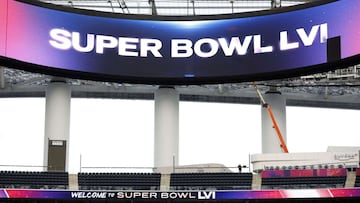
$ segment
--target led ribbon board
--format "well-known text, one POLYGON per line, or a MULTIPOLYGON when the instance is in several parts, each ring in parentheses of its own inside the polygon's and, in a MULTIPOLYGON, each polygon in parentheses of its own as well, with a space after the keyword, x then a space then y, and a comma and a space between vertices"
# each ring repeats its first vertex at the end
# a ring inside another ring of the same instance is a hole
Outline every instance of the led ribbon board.
POLYGON ((55 190, 38 190, 16 189, 0 189, 0 200, 13 199, 49 199, 82 200, 86 199, 91 200, 112 200, 128 202, 129 201, 139 200, 143 202, 167 202, 183 200, 195 202, 202 202, 206 201, 215 202, 226 202, 240 200, 252 200, 275 199, 323 199, 325 203, 327 199, 351 198, 354 200, 360 198, 360 188, 336 188, 332 189, 302 189, 280 190, 244 190, 222 191, 169 191, 165 192, 155 191, 98 191, 77 191, 55 190))
POLYGON ((153 84, 192 84, 236 82, 281 78, 322 71, 357 63, 360 50, 360 32, 359 28, 360 16, 360 1, 350 0, 330 0, 270 11, 229 15, 184 17, 129 15, 80 10, 26 0, 0 0, 0 64, 11 67, 54 75, 97 80, 153 84))

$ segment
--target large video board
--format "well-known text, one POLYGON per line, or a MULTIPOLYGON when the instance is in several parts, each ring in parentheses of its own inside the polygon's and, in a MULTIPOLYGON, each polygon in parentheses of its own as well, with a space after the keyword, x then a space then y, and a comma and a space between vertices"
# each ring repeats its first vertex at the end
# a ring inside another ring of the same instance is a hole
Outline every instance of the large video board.
POLYGON ((53 75, 107 81, 154 84, 195 84, 237 82, 281 78, 323 71, 357 63, 360 50, 360 31, 358 25, 360 21, 360 1, 348 0, 329 0, 292 7, 260 12, 226 15, 181 17, 114 14, 102 12, 89 11, 52 5, 30 0, 0 0, 0 65, 53 75))

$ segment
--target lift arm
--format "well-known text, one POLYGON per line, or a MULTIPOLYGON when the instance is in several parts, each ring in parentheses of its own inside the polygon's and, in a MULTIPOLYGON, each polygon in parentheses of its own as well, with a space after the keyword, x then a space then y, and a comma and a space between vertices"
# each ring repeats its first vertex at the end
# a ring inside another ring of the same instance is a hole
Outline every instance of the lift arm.
POLYGON ((268 114, 271 119, 273 126, 277 134, 278 138, 280 142, 280 146, 282 150, 284 153, 288 153, 288 150, 285 142, 281 133, 280 129, 272 112, 270 105, 267 103, 265 101, 262 95, 255 82, 254 81, 253 86, 254 86, 264 108, 268 108, 267 109, 268 114))

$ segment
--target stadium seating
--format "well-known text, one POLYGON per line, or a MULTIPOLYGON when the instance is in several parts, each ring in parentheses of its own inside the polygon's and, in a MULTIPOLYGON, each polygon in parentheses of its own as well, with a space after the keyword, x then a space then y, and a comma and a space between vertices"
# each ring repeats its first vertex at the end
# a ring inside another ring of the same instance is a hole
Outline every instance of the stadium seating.
POLYGON ((161 174, 157 173, 78 173, 78 179, 79 189, 86 190, 158 190, 160 187, 160 182, 161 174))
MULTIPOLYGON (((77 173, 77 183, 74 187, 83 190, 159 190, 162 186, 171 190, 251 190, 254 183, 253 181, 254 175, 250 173, 219 172, 191 173, 178 173, 164 174, 163 178, 160 173, 83 173, 77 173)), ((303 189, 326 188, 344 188, 346 180, 348 174, 346 168, 340 169, 318 169, 266 170, 262 171, 259 186, 254 188, 263 189, 303 189)), ((42 189, 69 189, 69 174, 66 172, 46 172, 12 171, 0 171, 0 188, 42 189)), ((356 169, 356 178, 349 187, 360 187, 360 169, 356 169)))
POLYGON ((0 171, 0 188, 11 188, 34 189, 67 189, 69 184, 68 179, 68 173, 64 172, 45 172, 13 171, 0 171))
POLYGON ((346 169, 320 169, 314 170, 310 169, 306 170, 293 170, 283 170, 263 171, 261 189, 299 189, 322 188, 342 188, 345 186, 346 176, 346 169))
POLYGON ((252 173, 236 173, 226 172, 224 173, 175 173, 171 174, 170 183, 170 189, 175 190, 234 190, 238 189, 245 190, 250 190, 252 183, 252 173))

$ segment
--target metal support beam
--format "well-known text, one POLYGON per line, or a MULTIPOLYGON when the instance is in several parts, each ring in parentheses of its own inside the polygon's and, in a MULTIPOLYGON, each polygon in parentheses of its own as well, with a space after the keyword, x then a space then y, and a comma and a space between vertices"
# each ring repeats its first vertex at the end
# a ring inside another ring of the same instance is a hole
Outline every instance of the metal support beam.
POLYGON ((195 0, 191 0, 192 5, 193 15, 196 15, 195 10, 195 0))
POLYGON ((111 0, 108 0, 108 4, 109 3, 113 13, 115 12, 113 5, 111 0))
POLYGON ((123 0, 117 0, 117 1, 119 5, 122 10, 123 13, 128 13, 129 15, 130 12, 127 6, 125 1, 123 0))
POLYGON ((148 1, 150 6, 151 6, 151 14, 153 15, 157 15, 156 4, 155 5, 155 0, 150 0, 148 1))
POLYGON ((232 15, 234 12, 234 0, 230 0, 231 5, 232 15))
POLYGON ((281 7, 281 0, 271 0, 271 8, 277 8, 281 7))

